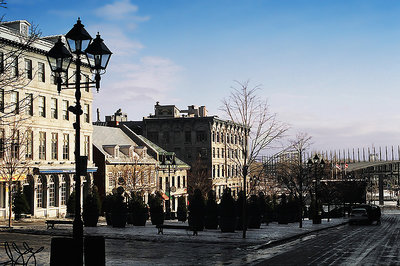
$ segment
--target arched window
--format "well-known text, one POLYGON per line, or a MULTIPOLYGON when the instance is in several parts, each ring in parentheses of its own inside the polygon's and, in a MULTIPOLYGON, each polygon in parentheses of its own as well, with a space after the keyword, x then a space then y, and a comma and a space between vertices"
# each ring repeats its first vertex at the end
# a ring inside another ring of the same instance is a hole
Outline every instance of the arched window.
POLYGON ((55 180, 54 176, 51 176, 49 180, 49 205, 50 207, 54 207, 56 206, 56 202, 55 185, 55 180))
POLYGON ((37 178, 36 192, 37 206, 38 208, 42 208, 43 206, 43 178, 41 176, 37 178))
POLYGON ((63 176, 61 182, 61 200, 60 198, 61 202, 61 205, 66 205, 67 197, 67 185, 65 176, 63 176))

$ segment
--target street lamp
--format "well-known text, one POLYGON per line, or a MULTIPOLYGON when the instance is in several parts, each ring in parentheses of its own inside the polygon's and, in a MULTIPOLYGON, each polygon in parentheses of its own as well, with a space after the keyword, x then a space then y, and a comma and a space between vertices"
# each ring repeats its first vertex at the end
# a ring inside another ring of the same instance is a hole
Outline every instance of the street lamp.
POLYGON ((319 202, 318 195, 318 191, 319 181, 317 171, 318 167, 319 167, 324 170, 325 164, 324 159, 320 159, 318 155, 316 154, 313 158, 313 159, 310 158, 307 163, 307 165, 311 168, 314 164, 314 171, 315 185, 314 187, 315 191, 314 210, 313 220, 313 224, 320 224, 321 222, 321 215, 318 210, 318 200, 319 202))
POLYGON ((165 154, 164 152, 162 159, 161 164, 165 166, 166 164, 168 167, 168 179, 166 183, 166 190, 168 194, 168 199, 166 202, 166 219, 171 219, 171 191, 170 180, 171 182, 170 175, 170 169, 171 165, 175 166, 176 165, 175 158, 175 153, 173 152, 166 152, 165 154))
POLYGON ((75 129, 75 192, 76 196, 75 207, 75 215, 73 223, 73 237, 78 246, 78 252, 77 257, 79 261, 77 263, 83 265, 83 223, 81 217, 81 176, 87 174, 87 156, 80 156, 80 117, 83 112, 80 102, 81 96, 81 84, 83 85, 99 88, 100 74, 103 74, 112 53, 106 46, 98 33, 94 41, 81 23, 80 17, 77 22, 69 32, 65 36, 69 49, 66 48, 60 37, 53 47, 46 55, 52 71, 55 73, 58 93, 63 89, 75 88, 75 93, 76 105, 68 107, 68 110, 76 115, 76 120, 73 125, 75 129), (91 71, 95 76, 95 81, 90 81, 86 83, 81 83, 81 64, 82 66, 81 56, 89 63, 91 71), (76 83, 69 83, 67 81, 62 85, 61 73, 67 73, 70 63, 74 59, 76 67, 76 83))

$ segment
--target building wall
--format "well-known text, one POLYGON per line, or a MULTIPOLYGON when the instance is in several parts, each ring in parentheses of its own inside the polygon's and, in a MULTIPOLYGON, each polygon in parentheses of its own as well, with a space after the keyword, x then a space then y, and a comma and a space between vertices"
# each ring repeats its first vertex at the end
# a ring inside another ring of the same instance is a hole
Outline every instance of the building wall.
POLYGON ((213 187, 219 199, 225 188, 231 188, 233 196, 236 196, 243 186, 242 175, 242 168, 244 160, 243 147, 245 140, 244 128, 237 124, 227 121, 219 119, 213 116, 200 116, 196 115, 178 116, 172 110, 176 111, 176 107, 167 105, 166 110, 171 110, 173 117, 166 117, 166 111, 161 113, 161 117, 158 116, 157 110, 162 108, 156 106, 156 115, 143 119, 143 134, 149 139, 166 150, 173 151, 177 154, 177 156, 193 167, 193 165, 199 157, 202 163, 207 169, 207 176, 213 180, 213 187))
MULTIPOLYGON (((64 118, 63 101, 67 101, 69 105, 75 105, 75 90, 70 89, 57 92, 57 87, 54 83, 51 70, 44 53, 55 44, 45 39, 39 39, 32 46, 36 48, 26 52, 18 59, 19 75, 23 76, 23 80, 27 85, 17 89, 19 99, 23 99, 27 94, 32 94, 33 98, 32 105, 33 112, 31 114, 21 107, 20 112, 9 119, 23 120, 23 126, 19 127, 20 132, 31 128, 33 135, 33 141, 32 145, 33 157, 26 159, 25 163, 29 177, 22 183, 30 190, 31 198, 32 214, 36 217, 47 217, 64 216, 66 208, 65 204, 61 204, 61 197, 57 198, 55 206, 49 206, 49 189, 54 190, 51 184, 55 183, 55 196, 60 195, 59 191, 65 177, 69 187, 73 185, 71 178, 71 173, 75 168, 75 158, 74 154, 75 146, 75 131, 73 127, 75 120, 75 115, 67 111, 68 119, 64 118), (69 149, 68 156, 63 157, 64 135, 69 137, 69 149), (45 153, 43 157, 39 157, 40 136, 44 137, 45 153), (25 60, 30 60, 32 67, 32 78, 27 77, 25 60), (42 195, 46 205, 40 206, 37 201, 38 195, 42 195), (39 64, 44 64, 44 82, 39 72, 39 64), (40 112, 40 102, 44 99, 44 116, 40 112), (42 185, 38 187, 37 183, 38 179, 42 179, 42 185), (56 100, 57 106, 53 105, 56 100), (53 153, 52 147, 56 148, 53 153)), ((95 168, 92 159, 92 138, 91 109, 93 98, 92 89, 81 88, 82 96, 81 103, 84 113, 81 117, 81 155, 88 155, 88 168, 95 168)), ((5 25, 0 25, 0 37, 7 39, 14 39, 18 34, 9 30, 5 25)), ((7 193, 4 197, 0 197, 0 217, 5 217, 8 199, 7 193)), ((4 39, 0 39, 1 44, 0 50, 4 55, 16 48, 5 43, 4 39)), ((75 66, 71 64, 68 76, 70 82, 74 82, 75 78, 74 74, 75 66)), ((3 124, 0 129, 4 130, 6 138, 13 128, 3 124)), ((4 93, 4 103, 11 103, 11 95, 8 93, 4 93)), ((84 75, 90 75, 89 69, 85 65, 80 69, 84 75)), ((0 181, 0 191, 5 191, 5 183, 0 181)), ((87 187, 93 175, 89 174, 87 178, 87 184, 82 186, 87 187)), ((82 76, 82 81, 86 82, 86 77, 82 76)), ((68 193, 72 192, 71 188, 67 189, 68 193)), ((4 118, 0 111, 0 117, 4 118)), ((7 91, 7 87, 2 89, 7 91)))

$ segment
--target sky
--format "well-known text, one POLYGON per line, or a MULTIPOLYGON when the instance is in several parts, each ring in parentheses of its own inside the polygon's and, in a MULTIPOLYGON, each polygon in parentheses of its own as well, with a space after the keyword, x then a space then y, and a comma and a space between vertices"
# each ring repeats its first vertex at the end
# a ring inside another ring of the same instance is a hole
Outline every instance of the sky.
POLYGON ((26 19, 40 28, 43 36, 67 33, 79 17, 93 38, 98 31, 113 54, 106 74, 102 76, 102 85, 93 102, 93 116, 96 120, 95 111, 99 107, 101 119, 120 108, 127 113, 130 120, 138 120, 154 112, 154 104, 158 101, 162 104, 175 104, 181 109, 186 109, 188 105, 206 106, 209 114, 222 116, 221 100, 228 96, 236 81, 242 82, 249 80, 251 86, 261 85, 260 95, 268 99, 271 111, 277 114, 278 119, 291 127, 287 137, 293 139, 297 132, 307 132, 313 139, 313 149, 326 150, 400 145, 399 87, 400 79, 400 1, 360 0, 329 1, 297 0, 275 1, 259 0, 108 0, 53 1, 47 0, 9 0, 6 9, 2 10, 6 20, 26 19))

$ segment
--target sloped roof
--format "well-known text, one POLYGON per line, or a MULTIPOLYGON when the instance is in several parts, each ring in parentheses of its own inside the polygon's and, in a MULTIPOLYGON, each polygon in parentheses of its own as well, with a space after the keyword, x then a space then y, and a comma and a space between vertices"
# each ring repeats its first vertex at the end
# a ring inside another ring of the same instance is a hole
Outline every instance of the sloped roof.
MULTIPOLYGON (((100 126, 93 126, 93 144, 99 151, 105 155, 107 161, 111 163, 118 163, 125 162, 123 163, 133 162, 133 160, 127 156, 121 153, 119 154, 118 158, 115 158, 108 153, 104 148, 104 147, 116 145, 120 146, 132 146, 134 147, 139 146, 130 138, 119 128, 108 127, 100 126)), ((148 155, 141 159, 136 163, 148 163, 155 164, 156 160, 148 155)))

